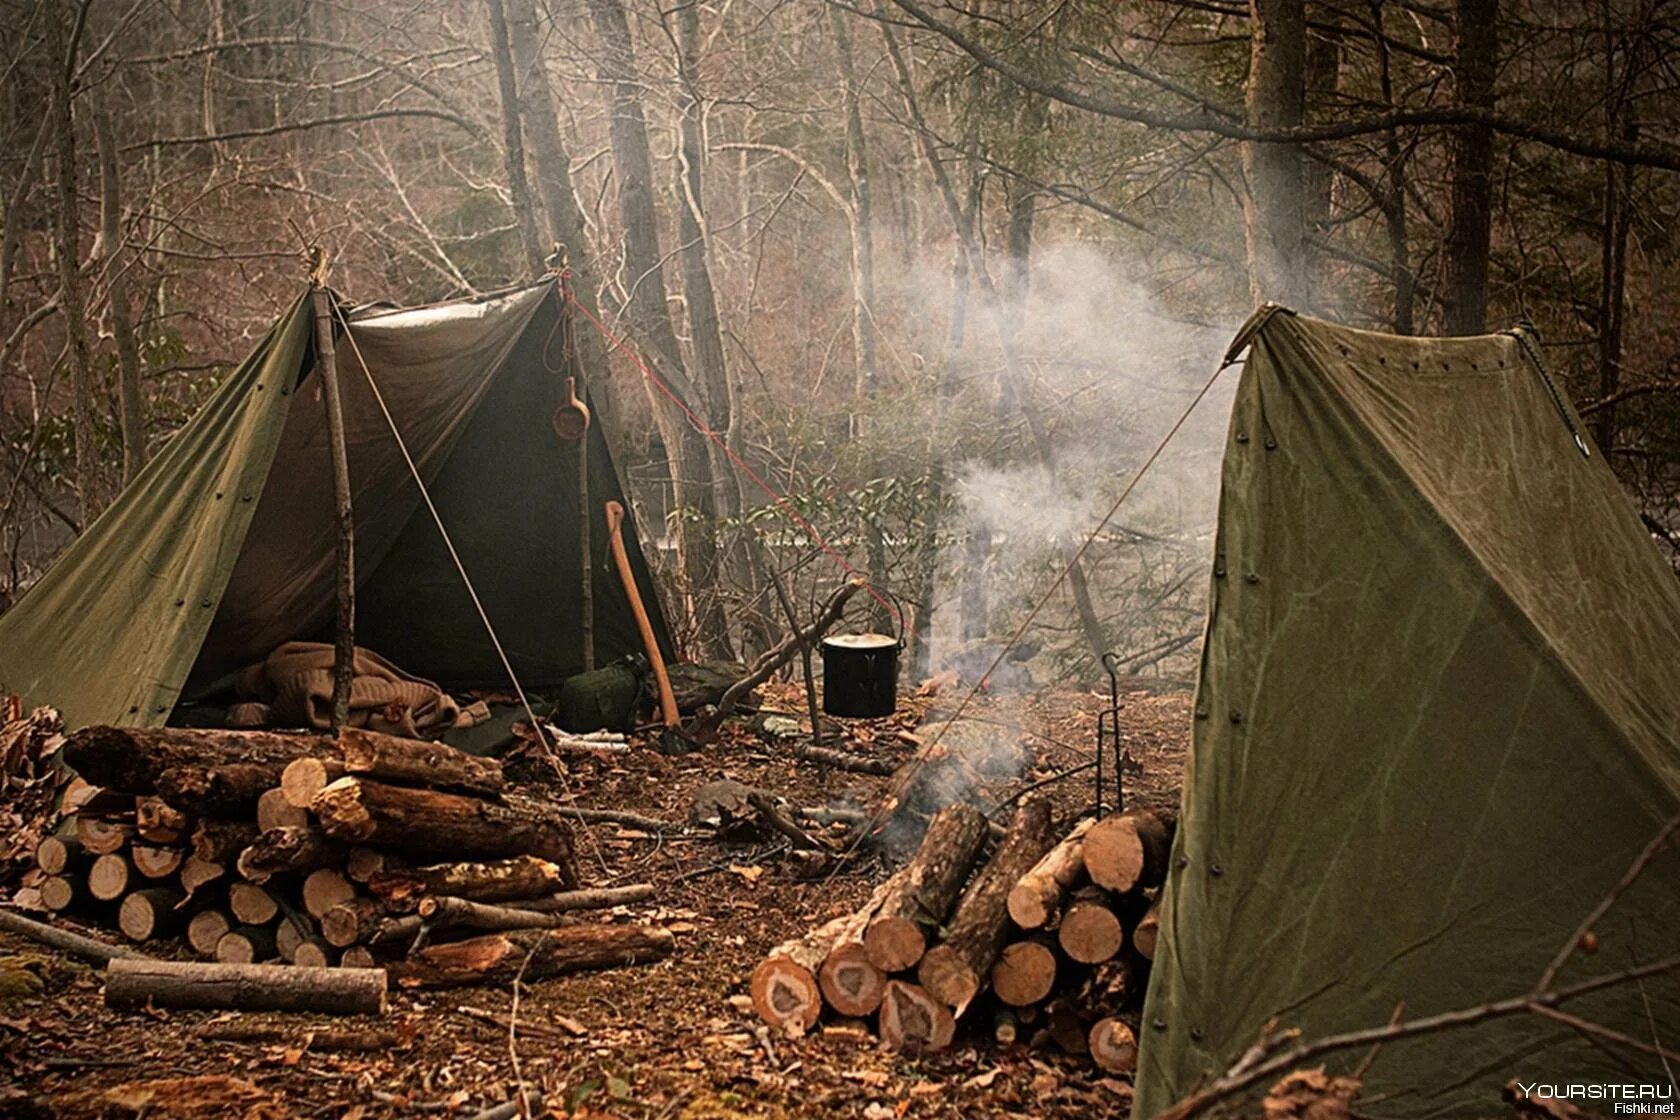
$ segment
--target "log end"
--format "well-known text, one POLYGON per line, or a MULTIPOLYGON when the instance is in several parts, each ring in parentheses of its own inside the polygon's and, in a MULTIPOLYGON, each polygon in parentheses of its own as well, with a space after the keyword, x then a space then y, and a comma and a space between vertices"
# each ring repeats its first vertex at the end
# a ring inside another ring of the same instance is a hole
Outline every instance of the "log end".
POLYGON ((911 919, 899 917, 880 917, 872 921, 864 935, 863 943, 868 959, 875 967, 888 974, 903 971, 916 966, 926 951, 926 940, 922 928, 911 919))
POLYGON ((817 980, 808 969, 784 957, 773 957, 761 963, 751 977, 750 992, 754 1008, 765 1022, 792 1035, 801 1035, 816 1025, 822 1010, 822 996, 817 980))
POLYGON ((895 1051, 942 1051, 950 1045, 955 1033, 955 1018, 944 1003, 919 986, 898 980, 886 982, 878 1018, 879 1033, 884 1044, 895 1051))
POLYGON ((992 970, 992 987, 999 1000, 1013 1007, 1022 1007, 1038 1003, 1049 995, 1057 975, 1056 955, 1049 947, 1036 941, 1022 941, 1005 946, 992 970))
POLYGON ((831 952, 819 971, 818 980, 822 995, 838 1014, 850 1017, 863 1017, 873 1014, 879 1007, 886 985, 886 974, 871 962, 863 946, 856 942, 848 942, 838 946, 831 952))
POLYGON ((1138 1049, 1134 1031, 1119 1019, 1108 1017, 1099 1020, 1091 1026, 1087 1038, 1088 1048, 1093 1062, 1101 1069, 1112 1074, 1124 1074, 1133 1072, 1136 1067, 1138 1049))
POLYGON ((921 988, 925 993, 952 1010, 955 1015, 960 1015, 979 994, 980 978, 966 961, 948 945, 939 945, 927 951, 920 962, 917 973, 921 988))

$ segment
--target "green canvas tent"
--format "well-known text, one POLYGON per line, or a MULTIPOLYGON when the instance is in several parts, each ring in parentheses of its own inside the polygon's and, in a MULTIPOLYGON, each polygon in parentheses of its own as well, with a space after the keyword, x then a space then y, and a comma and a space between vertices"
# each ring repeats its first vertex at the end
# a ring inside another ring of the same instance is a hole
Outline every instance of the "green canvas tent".
MULTIPOLYGON (((368 382, 376 383, 521 681, 527 688, 551 687, 582 668, 578 448, 557 439, 550 417, 564 396, 559 299, 550 282, 501 296, 410 310, 352 315, 337 349, 356 526, 357 642, 448 688, 506 687, 507 677, 368 382)), ((11 610, 0 616, 0 690, 59 707, 69 724, 162 725, 181 698, 214 684, 290 639, 331 638, 336 561, 331 469, 313 354, 310 300, 293 303, 243 364, 230 373, 199 412, 11 610)), ((598 421, 587 434, 595 643, 600 663, 642 650, 630 608, 609 561, 604 502, 623 499, 606 437, 598 421)), ((669 640, 635 535, 626 523, 625 544, 658 637, 669 653, 669 640)))
MULTIPOLYGON (((1521 994, 1680 807, 1680 586, 1601 457, 1577 438, 1581 421, 1514 334, 1429 341, 1353 330, 1270 309, 1252 319, 1231 350, 1249 347, 1227 440, 1207 632, 1195 705, 1195 731, 1154 971, 1143 1018, 1135 1116, 1151 1116, 1233 1065, 1272 1019, 1311 1038, 1387 1023, 1402 1003, 1408 1020, 1521 994)), ((1506 1083, 1669 1082, 1660 1059, 1527 1013, 1386 1044, 1370 1067, 1356 1112, 1376 1117, 1498 1115, 1506 1083)), ((1595 927, 1601 948, 1571 957, 1556 983, 1566 987, 1680 950, 1680 852, 1670 845, 1595 927)), ((1672 972, 1569 1001, 1565 1010, 1637 1039, 1680 1048, 1680 976, 1672 972)), ((1352 1070, 1368 1055, 1365 1047, 1324 1058, 1332 1072, 1352 1070)))

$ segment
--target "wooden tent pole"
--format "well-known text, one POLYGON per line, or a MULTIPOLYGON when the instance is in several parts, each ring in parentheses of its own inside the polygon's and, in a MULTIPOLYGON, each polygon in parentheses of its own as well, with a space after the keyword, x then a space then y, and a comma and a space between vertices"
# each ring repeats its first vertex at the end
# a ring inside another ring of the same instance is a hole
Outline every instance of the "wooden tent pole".
POLYGON ((335 731, 348 723, 355 650, 355 581, 353 512, 343 410, 336 365, 331 294, 325 285, 325 256, 317 250, 311 282, 311 296, 314 315, 317 367, 326 414, 329 454, 331 460, 337 533, 337 564, 332 727, 335 731))

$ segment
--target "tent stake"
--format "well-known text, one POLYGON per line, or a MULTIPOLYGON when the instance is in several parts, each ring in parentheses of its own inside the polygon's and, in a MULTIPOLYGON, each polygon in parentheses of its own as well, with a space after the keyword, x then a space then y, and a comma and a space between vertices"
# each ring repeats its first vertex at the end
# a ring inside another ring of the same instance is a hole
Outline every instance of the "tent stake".
POLYGON ((326 413, 329 450, 332 466, 335 509, 338 533, 337 552, 336 608, 332 726, 335 730, 347 725, 355 654, 354 619, 355 612, 354 537, 352 502, 341 395, 337 374, 330 293, 324 284, 324 257, 312 278, 312 303, 314 312, 317 365, 326 413))

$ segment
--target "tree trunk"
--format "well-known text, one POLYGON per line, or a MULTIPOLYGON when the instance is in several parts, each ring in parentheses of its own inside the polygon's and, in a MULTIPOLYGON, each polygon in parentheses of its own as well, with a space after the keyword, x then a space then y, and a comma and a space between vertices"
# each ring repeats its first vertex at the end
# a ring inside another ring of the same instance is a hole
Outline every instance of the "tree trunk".
POLYGON ((385 972, 377 969, 314 969, 146 960, 113 959, 106 973, 105 1005, 118 1010, 140 1009, 149 1005, 162 1008, 302 1012, 334 1014, 382 1014, 385 1009, 385 972))
MULTIPOLYGON (((1448 302, 1445 315, 1445 333, 1452 335, 1477 335, 1486 331, 1492 217, 1494 134, 1489 125, 1460 125, 1450 132, 1451 184, 1451 213, 1445 240, 1445 276, 1448 302)), ((1498 0, 1458 0, 1457 56, 1455 68, 1458 102, 1467 106, 1492 110, 1495 104, 1495 84, 1498 62, 1498 0)))
POLYGON ((102 97, 94 102, 101 189, 101 242, 112 331, 118 358, 119 417, 124 456, 123 484, 128 485, 145 465, 147 455, 139 348, 129 301, 128 269, 132 261, 122 231, 119 157, 110 112, 102 97))
MULTIPOLYGON (((1246 141, 1242 146, 1243 167, 1247 188, 1244 194, 1244 221, 1252 302, 1256 307, 1270 300, 1301 309, 1311 306, 1307 267, 1303 165, 1299 144, 1246 141)), ((1246 100, 1248 125, 1257 129, 1287 129, 1304 123, 1306 23, 1304 0, 1250 0, 1251 51, 1246 100)))
MULTIPOLYGON (((669 312, 653 187, 652 163, 633 43, 622 0, 589 0, 589 9, 599 44, 599 76, 610 91, 610 130, 624 238, 626 309, 646 360, 681 404, 675 407, 655 392, 654 409, 672 464, 672 480, 677 504, 693 512, 694 520, 679 519, 675 528, 688 597, 715 585, 718 567, 714 529, 718 516, 708 443, 686 413, 703 420, 705 403, 684 368, 669 312)), ((695 601, 698 636, 702 649, 729 649, 727 623, 718 600, 695 601)))
POLYGON ((94 726, 72 733, 64 749, 64 761, 85 779, 105 788, 136 794, 155 794, 157 778, 162 772, 176 766, 212 767, 230 763, 248 763, 273 769, 270 786, 277 784, 287 763, 317 748, 325 741, 314 737, 261 731, 234 731, 164 727, 149 729, 94 726))
POLYGON ((537 221, 527 174, 522 123, 520 118, 515 67, 510 46, 508 21, 502 0, 488 0, 492 46, 502 118, 504 167, 528 278, 534 278, 542 274, 545 253, 538 234, 537 221))
POLYGON ((576 972, 652 962, 667 958, 675 948, 672 933, 660 927, 640 926, 577 925, 553 930, 492 935, 428 947, 391 966, 391 971, 398 984, 405 987, 449 987, 470 984, 507 985, 517 976, 529 981, 576 972))
POLYGON ((504 784, 502 765, 498 760, 471 755, 442 743, 408 739, 358 728, 343 728, 339 736, 339 746, 345 772, 389 782, 494 798, 501 794, 504 784))
POLYGON ((946 940, 926 953, 918 969, 918 979, 933 997, 943 1002, 959 1017, 977 996, 1003 945, 1007 930, 1007 896, 1012 886, 1042 858, 1053 842, 1049 802, 1032 798, 1018 807, 1003 840, 991 860, 967 888, 948 925, 946 940))

